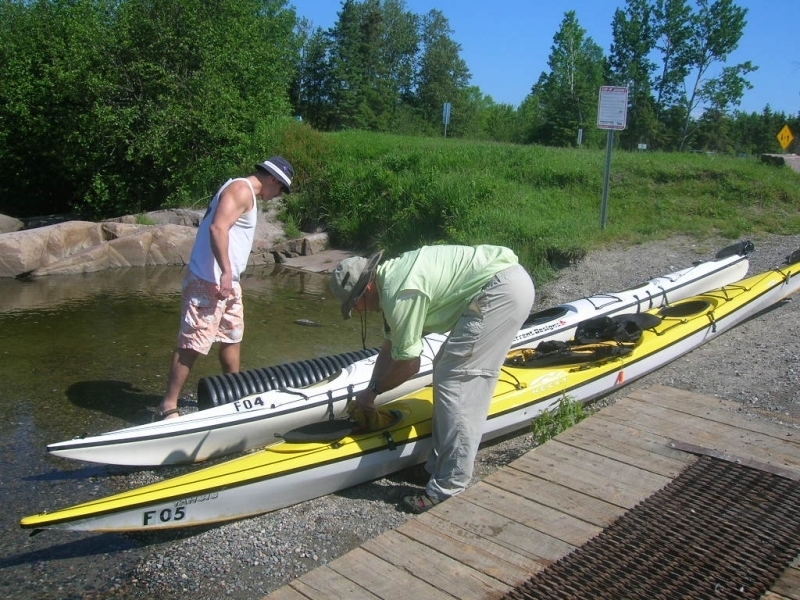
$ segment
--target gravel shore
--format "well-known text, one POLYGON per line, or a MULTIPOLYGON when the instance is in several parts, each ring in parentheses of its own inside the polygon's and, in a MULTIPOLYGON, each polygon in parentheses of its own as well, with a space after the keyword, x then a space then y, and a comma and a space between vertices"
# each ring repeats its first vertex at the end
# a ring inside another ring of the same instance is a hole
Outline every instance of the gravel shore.
MULTIPOLYGON (((411 518, 398 507, 402 496, 417 488, 393 476, 262 516, 196 531, 126 536, 97 536, 64 552, 87 552, 82 563, 72 563, 72 569, 85 569, 72 580, 55 582, 44 577, 30 598, 165 598, 200 600, 224 598, 256 599, 411 518), (94 590, 79 585, 78 579, 92 575, 94 590)), ((791 424, 800 431, 800 298, 793 298, 744 323, 671 364, 596 403, 599 407, 614 402, 634 389, 660 384, 740 402, 741 410, 767 419, 791 424)), ((608 249, 591 253, 583 261, 563 270, 557 280, 537 288, 536 310, 603 291, 621 289, 710 258, 731 240, 709 239, 701 242, 679 237, 632 247, 608 249)), ((481 449, 476 467, 476 478, 484 477, 532 448, 531 436, 525 432, 481 449)), ((800 235, 756 237, 749 275, 782 265, 787 255, 800 247, 800 235)), ((120 475, 119 487, 127 489, 173 474, 169 469, 120 475)))

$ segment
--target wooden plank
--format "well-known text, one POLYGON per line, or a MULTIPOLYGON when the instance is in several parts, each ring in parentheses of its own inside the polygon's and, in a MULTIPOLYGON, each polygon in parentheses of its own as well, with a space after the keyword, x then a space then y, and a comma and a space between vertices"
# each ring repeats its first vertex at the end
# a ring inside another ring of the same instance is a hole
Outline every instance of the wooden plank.
POLYGON ((562 443, 557 438, 539 449, 542 455, 547 457, 556 458, 564 463, 567 468, 576 466, 597 471, 627 486, 633 491, 641 491, 647 494, 666 485, 672 479, 635 466, 627 464, 611 458, 562 443))
POLYGON ((481 507, 456 496, 440 504, 432 510, 438 517, 505 547, 524 554, 547 566, 573 550, 574 546, 519 523, 507 517, 481 507))
POLYGON ((650 388, 632 390, 630 398, 647 402, 710 420, 770 436, 800 446, 800 436, 794 428, 769 421, 742 412, 746 407, 740 403, 722 399, 708 395, 699 394, 676 388, 671 388, 663 386, 654 386, 650 388))
MULTIPOLYGON (((573 550, 684 470, 697 457, 668 447, 673 439, 800 472, 800 436, 791 429, 740 414, 739 404, 661 386, 638 390, 496 472, 459 495, 327 564, 312 570, 266 597, 270 600, 317 600, 332 598, 406 600, 410 597, 440 599, 497 597, 573 550)), ((784 572, 762 600, 800 600, 800 556, 784 572)))
POLYGON ((582 428, 584 422, 564 432, 557 437, 558 441, 576 448, 596 453, 611 459, 672 479, 678 476, 695 459, 682 452, 672 449, 664 442, 664 452, 656 453, 651 450, 657 444, 643 442, 640 438, 628 436, 616 437, 613 430, 630 431, 630 429, 614 423, 605 426, 608 422, 597 425, 595 421, 582 428), (673 456, 666 456, 667 451, 673 456), (637 444, 641 441, 642 445, 637 444))
POLYGON ((616 420, 628 424, 638 423, 642 427, 677 440, 702 446, 717 450, 723 450, 739 456, 786 468, 800 470, 800 455, 796 444, 782 441, 773 437, 699 418, 683 413, 635 399, 628 399, 603 409, 603 418, 616 420))
POLYGON ((303 594, 288 585, 286 585, 273 591, 269 595, 262 597, 262 600, 309 600, 310 597, 303 594))
POLYGON ((360 600, 378 600, 378 597, 346 577, 335 571, 325 564, 304 574, 299 578, 289 584, 289 587, 297 591, 300 596, 311 600, 326 600, 332 598, 356 598, 360 600))
POLYGON ((600 527, 607 527, 627 511, 623 508, 615 505, 518 470, 508 466, 488 476, 482 481, 562 511, 584 521, 600 527))
POLYGON ((415 518, 408 521, 395 531, 404 535, 445 555, 510 586, 515 586, 529 578, 532 572, 531 567, 537 571, 542 567, 536 563, 529 561, 529 568, 523 568, 506 560, 496 553, 486 550, 483 546, 470 543, 463 539, 449 535, 426 524, 415 518))
POLYGON ((781 595, 792 600, 800 600, 800 569, 793 566, 789 566, 771 588, 773 592, 781 595))
POLYGON ((624 508, 631 508, 669 482, 668 478, 650 473, 643 470, 561 444, 556 440, 551 440, 545 444, 526 454, 511 463, 512 467, 624 508))
POLYGON ((525 455, 517 459, 512 463, 512 467, 521 471, 541 478, 569 489, 625 509, 630 509, 652 493, 645 493, 640 490, 632 491, 625 485, 607 477, 602 473, 593 470, 572 466, 566 467, 566 465, 550 457, 533 452, 525 455))
POLYGON ((601 418, 613 420, 635 426, 643 427, 650 431, 654 430, 665 436, 701 445, 706 445, 686 438, 690 436, 699 436, 711 443, 723 444, 744 448, 750 446, 764 449, 764 454, 771 453, 775 455, 786 456, 791 460, 795 454, 794 460, 800 460, 800 455, 795 453, 796 445, 779 440, 774 437, 700 418, 662 406, 633 398, 629 398, 624 401, 603 409, 601 418), (687 435, 677 435, 686 430, 687 435))
POLYGON ((586 419, 559 435, 560 437, 573 431, 581 431, 585 429, 597 433, 605 433, 615 441, 633 444, 640 448, 644 448, 657 455, 678 460, 685 458, 682 453, 674 451, 668 447, 669 437, 661 435, 656 432, 643 430, 639 427, 624 424, 620 422, 603 418, 606 408, 593 414, 591 418, 586 419))
POLYGON ((462 498, 485 508, 503 515, 507 515, 515 521, 574 546, 580 546, 603 530, 602 528, 576 518, 566 513, 481 481, 473 485, 463 494, 462 498))
POLYGON ((398 568, 359 547, 329 563, 329 567, 341 575, 351 580, 383 600, 406 600, 410 597, 429 598, 433 600, 452 600, 453 596, 444 592, 417 578, 403 569, 398 568))
POLYGON ((705 447, 673 440, 669 443, 675 449, 701 456, 709 456, 721 460, 759 470, 798 482, 800 482, 800 472, 780 467, 759 462, 749 458, 745 458, 722 451, 712 450, 705 447))
POLYGON ((504 595, 512 587, 469 566, 433 549, 428 546, 394 531, 389 531, 362 544, 361 548, 369 552, 395 566, 403 569, 431 585, 459 599, 482 599, 487 597, 504 595))
POLYGON ((406 528, 412 524, 418 524, 438 533, 446 538, 452 538, 488 553, 511 565, 516 569, 532 574, 544 568, 550 561, 541 562, 517 550, 499 544, 470 530, 459 526, 445 519, 439 518, 436 511, 430 511, 402 524, 398 531, 406 534, 406 528))

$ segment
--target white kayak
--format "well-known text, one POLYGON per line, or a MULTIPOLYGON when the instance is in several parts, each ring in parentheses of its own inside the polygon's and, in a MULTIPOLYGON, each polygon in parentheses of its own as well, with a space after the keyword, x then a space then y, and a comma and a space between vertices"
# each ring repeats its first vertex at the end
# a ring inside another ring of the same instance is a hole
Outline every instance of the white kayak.
MULTIPOLYGON (((56 456, 96 463, 138 466, 168 465, 203 461, 279 442, 284 433, 310 423, 345 417, 345 405, 352 395, 368 386, 376 356, 371 356, 347 366, 320 382, 301 388, 286 387, 245 396, 237 400, 164 421, 126 428, 47 445, 47 451, 56 456)), ((571 338, 578 323, 587 319, 626 313, 636 313, 663 306, 739 280, 746 275, 749 265, 748 255, 754 247, 748 241, 720 250, 715 260, 703 262, 616 293, 603 293, 530 314, 510 348, 534 348, 543 340, 567 340, 571 338)), ((380 405, 425 387, 431 383, 432 361, 447 336, 439 334, 426 335, 420 370, 416 376, 401 386, 382 394, 375 402, 380 405)))
MULTIPOLYGON (((281 442, 221 463, 142 487, 58 510, 50 510, 21 519, 21 527, 35 531, 42 529, 101 531, 157 530, 210 524, 265 513, 375 479, 424 461, 431 447, 432 388, 424 388, 384 406, 397 420, 384 430, 357 434, 350 432, 319 442, 281 442)), ((659 368, 800 290, 800 252, 788 268, 775 269, 648 312, 641 337, 627 353, 613 354, 579 364, 538 364, 534 350, 532 359, 517 363, 512 352, 497 384, 483 429, 484 442, 525 426, 564 397, 583 403, 611 392, 659 368)))

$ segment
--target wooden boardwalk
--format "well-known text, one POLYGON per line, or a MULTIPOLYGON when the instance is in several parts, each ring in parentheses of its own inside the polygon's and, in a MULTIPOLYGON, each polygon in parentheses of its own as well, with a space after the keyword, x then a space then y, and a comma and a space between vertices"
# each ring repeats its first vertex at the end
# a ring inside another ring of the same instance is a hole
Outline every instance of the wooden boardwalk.
MULTIPOLYGON (((323 566, 314 569, 267 596, 269 600, 375 599, 392 600, 478 599, 497 598, 528 579, 532 575, 586 542, 630 509, 671 481, 697 460, 697 454, 679 449, 706 450, 780 473, 800 481, 800 430, 742 415, 739 404, 661 386, 636 391, 470 487, 467 491, 387 532, 323 566)), ((800 600, 800 555, 762 598, 766 600, 800 600)))

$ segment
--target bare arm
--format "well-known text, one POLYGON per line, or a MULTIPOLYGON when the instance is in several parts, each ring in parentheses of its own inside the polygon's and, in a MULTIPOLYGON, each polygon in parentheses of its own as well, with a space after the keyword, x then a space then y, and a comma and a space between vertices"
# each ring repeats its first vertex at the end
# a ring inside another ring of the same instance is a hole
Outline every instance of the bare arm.
POLYGON ((240 216, 251 209, 254 201, 249 185, 242 181, 236 181, 227 187, 221 196, 210 230, 211 248, 215 258, 221 269, 221 275, 218 293, 220 299, 228 298, 233 292, 233 274, 228 252, 229 246, 229 232, 240 216))
MULTIPOLYGON (((385 340, 380 351, 374 367, 371 382, 378 391, 382 393, 395 388, 408 380, 418 373, 420 365, 420 358, 405 360, 394 360, 391 354, 392 346, 391 341, 385 340)), ((365 389, 358 393, 356 397, 358 404, 366 409, 374 409, 374 402, 377 395, 373 389, 365 389)))

